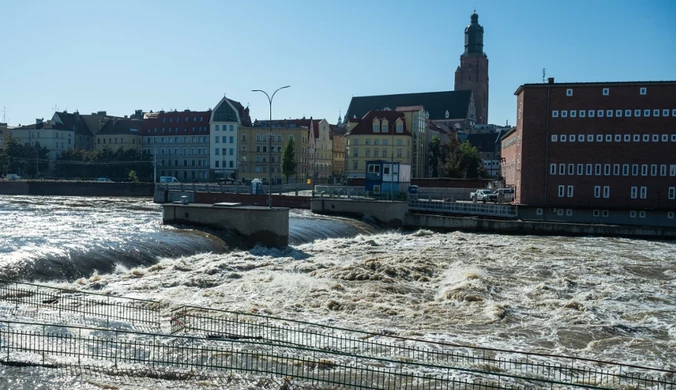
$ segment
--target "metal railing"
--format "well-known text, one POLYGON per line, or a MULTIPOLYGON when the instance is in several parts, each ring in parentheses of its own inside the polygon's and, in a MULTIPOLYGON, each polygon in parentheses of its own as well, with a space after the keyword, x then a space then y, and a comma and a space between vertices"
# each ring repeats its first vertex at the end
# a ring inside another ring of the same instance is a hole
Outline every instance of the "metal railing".
POLYGON ((314 348, 339 354, 354 355, 394 360, 412 365, 437 365, 441 367, 452 367, 456 370, 466 372, 482 372, 502 379, 514 378, 552 384, 564 384, 576 387, 608 387, 612 388, 637 386, 641 388, 672 389, 676 384, 673 371, 574 357, 465 346, 456 344, 435 342, 398 336, 388 332, 376 333, 335 327, 256 314, 188 306, 171 310, 171 331, 230 340, 249 340, 270 345, 299 348, 314 348))
POLYGON ((434 211, 458 214, 479 215, 493 216, 514 218, 518 215, 517 206, 505 204, 477 203, 461 202, 454 202, 440 201, 429 199, 418 199, 416 200, 409 200, 409 209, 416 211, 434 211))
POLYGON ((52 323, 86 323, 113 328, 124 328, 143 329, 157 331, 161 331, 160 310, 160 304, 155 301, 114 296, 76 290, 52 287, 38 284, 0 280, 0 313, 5 312, 15 317, 42 318, 52 323))
POLYGON ((335 354, 315 349, 299 348, 293 350, 277 348, 264 348, 259 344, 244 340, 223 340, 186 336, 171 336, 137 332, 82 327, 41 325, 3 320, 0 324, 0 363, 13 366, 33 366, 55 368, 80 367, 113 373, 123 372, 129 375, 189 379, 195 375, 221 377, 231 372, 276 376, 285 382, 295 381, 298 389, 307 386, 344 386, 357 389, 454 389, 459 387, 469 389, 529 389, 538 387, 521 378, 490 378, 490 373, 475 372, 465 373, 459 372, 452 367, 442 367, 429 364, 411 364, 394 360, 335 354))
MULTIPOLYGON (((156 189, 166 191, 196 192, 213 193, 225 193, 250 194, 252 189, 250 184, 229 184, 201 183, 156 183, 156 189)), ((312 186, 301 183, 295 184, 277 184, 271 186, 273 195, 278 194, 286 194, 311 190, 312 186)), ((270 188, 266 183, 261 188, 266 195, 270 188)))
POLYGON ((160 306, 158 302, 133 299, 25 283, 2 281, 0 285, 0 311, 8 314, 0 323, 0 363, 8 365, 31 365, 55 367, 79 367, 128 372, 155 377, 166 375, 175 378, 190 377, 197 370, 205 375, 217 377, 225 372, 285 377, 312 385, 339 385, 353 388, 414 389, 493 388, 639 388, 673 390, 676 386, 676 371, 574 357, 470 346, 404 337, 388 331, 370 332, 257 314, 184 305, 169 312, 171 334, 163 334, 160 325, 160 306), (49 320, 39 324, 25 319, 42 315, 49 320), (71 325, 73 321, 93 322, 97 327, 71 325), (149 328, 150 332, 130 329, 149 328), (14 315, 18 320, 7 320, 14 315), (3 306, 2 301, 11 303, 3 306))

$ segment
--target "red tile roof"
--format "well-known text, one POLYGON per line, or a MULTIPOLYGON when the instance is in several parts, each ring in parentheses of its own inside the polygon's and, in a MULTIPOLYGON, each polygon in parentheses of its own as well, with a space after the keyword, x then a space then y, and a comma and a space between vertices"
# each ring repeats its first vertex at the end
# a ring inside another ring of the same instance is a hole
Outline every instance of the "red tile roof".
POLYGON ((404 114, 400 112, 387 110, 389 111, 369 111, 353 129, 347 135, 366 134, 387 136, 396 135, 403 135, 412 136, 406 125, 404 118, 404 114), (386 133, 380 132, 375 134, 373 131, 372 122, 377 119, 381 120, 386 118, 389 123, 390 127, 386 133), (400 118, 403 125, 403 133, 397 133, 394 124, 400 118))
POLYGON ((210 133, 209 119, 210 121, 211 111, 194 111, 186 110, 184 111, 179 111, 147 113, 144 115, 142 135, 149 135, 186 134, 193 133, 192 129, 195 128, 195 133, 206 135, 210 133), (161 132, 164 127, 165 132, 161 132), (171 132, 167 131, 171 128, 171 132), (200 127, 203 130, 199 131, 200 127))

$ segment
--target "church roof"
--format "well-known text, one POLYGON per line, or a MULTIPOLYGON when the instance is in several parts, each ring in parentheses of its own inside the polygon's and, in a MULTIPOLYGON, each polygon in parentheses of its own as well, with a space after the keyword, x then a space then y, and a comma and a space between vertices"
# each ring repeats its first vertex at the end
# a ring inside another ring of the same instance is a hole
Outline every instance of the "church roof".
POLYGON ((448 91, 382 95, 353 97, 346 113, 346 118, 353 119, 354 117, 361 118, 370 111, 375 110, 394 110, 398 107, 423 106, 425 110, 429 112, 429 120, 464 119, 468 117, 470 104, 471 90, 461 90, 459 91, 448 91), (446 114, 447 110, 449 114, 447 118, 446 114))

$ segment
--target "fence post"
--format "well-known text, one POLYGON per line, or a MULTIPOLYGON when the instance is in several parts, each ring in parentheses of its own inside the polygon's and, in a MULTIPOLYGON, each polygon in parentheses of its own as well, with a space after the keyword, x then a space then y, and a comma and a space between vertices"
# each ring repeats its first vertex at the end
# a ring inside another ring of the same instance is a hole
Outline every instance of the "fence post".
POLYGON ((44 366, 45 362, 45 351, 46 329, 46 325, 42 325, 42 335, 41 339, 43 340, 42 347, 42 363, 44 366))
MULTIPOLYGON (((118 367, 117 360, 117 351, 114 351, 114 366, 116 370, 118 367)), ((118 331, 115 331, 115 342, 114 346, 117 348, 119 346, 118 339, 118 331)))
MULTIPOLYGON (((9 362, 10 356, 10 346, 8 342, 7 345, 7 356, 6 361, 9 362)), ((11 324, 9 323, 7 323, 7 333, 8 335, 11 334, 11 324)), ((0 331, 1 333, 1 329, 0 331)))

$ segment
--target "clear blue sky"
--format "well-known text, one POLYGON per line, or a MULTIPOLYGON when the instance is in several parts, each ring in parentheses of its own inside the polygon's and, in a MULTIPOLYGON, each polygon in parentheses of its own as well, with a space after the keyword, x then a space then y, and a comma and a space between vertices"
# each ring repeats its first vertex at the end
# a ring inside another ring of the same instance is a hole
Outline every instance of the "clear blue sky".
POLYGON ((5 108, 9 125, 34 123, 35 118, 50 118, 55 108, 86 113, 102 110, 114 115, 132 114, 134 110, 203 109, 213 108, 224 94, 250 107, 253 119, 268 119, 268 103, 265 96, 250 89, 274 90, 290 83, 291 88, 279 92, 273 101, 274 118, 321 117, 335 123, 340 112, 345 112, 352 96, 450 90, 454 89, 454 73, 464 46, 464 31, 474 7, 485 30, 484 48, 490 60, 489 123, 515 123, 515 90, 523 83, 541 82, 543 68, 558 81, 676 80, 676 0, 505 1, 501 0, 450 1, 424 0, 416 2, 373 0, 221 0, 209 1, 135 0, 97 1, 85 0, 3 0, 0 4, 0 122, 5 108))

